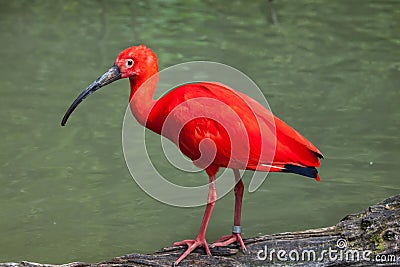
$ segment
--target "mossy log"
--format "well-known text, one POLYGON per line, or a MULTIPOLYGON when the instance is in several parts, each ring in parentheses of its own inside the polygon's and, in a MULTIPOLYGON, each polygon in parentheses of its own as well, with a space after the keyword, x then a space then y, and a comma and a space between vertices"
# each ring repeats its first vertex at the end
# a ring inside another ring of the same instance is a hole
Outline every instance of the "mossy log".
MULTIPOLYGON (((295 232, 290 232, 249 238, 244 240, 248 251, 243 253, 238 246, 232 245, 228 247, 211 249, 212 256, 204 255, 204 249, 198 249, 181 262, 180 266, 268 266, 277 265, 286 266, 290 265, 297 266, 378 266, 400 266, 400 194, 387 199, 375 205, 360 213, 348 215, 337 224, 331 227, 295 232)), ((173 262, 183 253, 185 247, 168 247, 151 254, 139 254, 135 253, 114 258, 108 261, 96 263, 84 263, 78 262, 58 265, 60 267, 78 267, 89 266, 93 267, 108 266, 173 266, 173 262)), ((27 262, 19 263, 4 263, 0 265, 5 267, 16 266, 39 267, 52 267, 57 265, 43 264, 27 262)))

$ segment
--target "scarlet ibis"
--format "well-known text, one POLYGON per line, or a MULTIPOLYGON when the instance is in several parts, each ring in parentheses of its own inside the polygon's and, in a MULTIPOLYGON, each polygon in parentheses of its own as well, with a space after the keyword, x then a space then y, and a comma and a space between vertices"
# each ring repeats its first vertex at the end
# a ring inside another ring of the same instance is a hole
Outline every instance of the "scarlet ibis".
POLYGON ((119 54, 111 68, 91 84, 80 94, 67 110, 60 125, 65 125, 69 117, 82 100, 95 91, 119 79, 128 78, 130 82, 130 106, 132 114, 145 127, 174 141, 180 150, 195 163, 204 168, 209 177, 209 189, 206 208, 198 234, 194 240, 184 240, 173 244, 177 246, 187 246, 187 250, 174 263, 178 264, 197 247, 204 247, 206 253, 211 254, 205 238, 206 230, 216 199, 216 189, 215 185, 216 175, 220 167, 232 168, 236 183, 234 189, 235 197, 234 224, 232 228, 232 234, 223 236, 214 242, 210 247, 226 246, 238 242, 244 252, 246 248, 241 236, 241 215, 242 199, 244 187, 239 170, 244 169, 256 171, 288 172, 320 180, 316 167, 320 165, 320 159, 324 156, 313 144, 257 102, 248 96, 220 83, 212 82, 199 82, 181 85, 157 100, 153 99, 156 86, 156 82, 147 86, 142 86, 149 78, 158 73, 158 61, 154 52, 149 48, 143 45, 129 47, 119 54), (224 119, 222 115, 219 121, 203 117, 196 118, 192 120, 180 119, 188 114, 198 114, 197 110, 206 109, 200 105, 189 105, 171 118, 176 126, 180 131, 178 138, 162 131, 163 124, 172 110, 179 105, 195 98, 204 98, 217 100, 225 104, 237 114, 237 119, 224 119), (230 137, 224 125, 220 124, 224 124, 240 128, 235 135, 239 136, 239 140, 243 134, 248 140, 249 146, 247 150, 248 155, 243 156, 240 149, 236 152, 231 150, 230 137), (200 145, 204 138, 210 140, 214 143, 215 155, 211 162, 206 167, 195 161, 201 156, 200 145), (264 153, 268 154, 275 149, 273 158, 264 157, 264 153), (275 123, 275 132, 270 133, 275 123), (268 146, 260 148, 262 142, 268 146))

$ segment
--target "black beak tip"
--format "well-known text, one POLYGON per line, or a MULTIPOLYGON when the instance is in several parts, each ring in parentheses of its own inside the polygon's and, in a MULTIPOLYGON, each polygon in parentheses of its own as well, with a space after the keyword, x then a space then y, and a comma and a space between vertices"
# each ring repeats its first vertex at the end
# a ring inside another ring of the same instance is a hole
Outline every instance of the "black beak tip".
POLYGON ((61 126, 65 126, 69 117, 71 113, 69 109, 64 116, 61 121, 61 126))

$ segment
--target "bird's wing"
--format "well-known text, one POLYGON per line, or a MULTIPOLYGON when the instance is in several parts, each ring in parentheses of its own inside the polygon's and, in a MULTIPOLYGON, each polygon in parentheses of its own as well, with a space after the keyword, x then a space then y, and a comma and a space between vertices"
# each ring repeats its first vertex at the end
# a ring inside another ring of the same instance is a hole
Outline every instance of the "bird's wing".
POLYGON ((271 116, 273 116, 275 130, 276 132, 276 148, 273 164, 278 165, 283 165, 288 163, 303 166, 312 166, 316 167, 320 165, 319 158, 323 158, 322 153, 312 143, 290 126, 276 116, 272 115, 271 111, 265 108, 259 103, 246 95, 242 94, 241 96, 246 99, 256 113, 258 118, 262 120, 271 127, 271 116))
MULTIPOLYGON (((283 166, 286 164, 292 164, 301 166, 316 167, 320 165, 319 158, 323 158, 322 153, 308 140, 294 129, 277 117, 273 115, 271 111, 263 106, 258 102, 247 95, 240 92, 236 92, 241 98, 245 100, 255 114, 259 121, 263 121, 259 124, 263 139, 263 151, 260 160, 264 165, 279 166, 283 166), (275 144, 276 146, 274 158, 272 162, 268 160, 273 144, 267 139, 271 138, 271 133, 276 135, 275 144)), ((218 83, 211 83, 227 89, 224 90, 234 90, 218 83)))

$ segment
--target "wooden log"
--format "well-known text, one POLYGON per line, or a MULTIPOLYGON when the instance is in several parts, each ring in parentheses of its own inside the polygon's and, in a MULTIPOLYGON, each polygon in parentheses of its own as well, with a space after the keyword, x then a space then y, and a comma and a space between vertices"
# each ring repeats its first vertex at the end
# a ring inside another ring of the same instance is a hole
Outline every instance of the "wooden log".
MULTIPOLYGON (((247 250, 245 254, 235 244, 228 247, 211 249, 212 256, 204 255, 204 249, 198 249, 181 262, 180 266, 270 266, 274 265, 295 266, 377 266, 400 266, 400 194, 389 198, 375 205, 360 213, 348 215, 335 225, 331 227, 295 232, 291 232, 268 235, 245 239, 247 250)), ((117 257, 105 262, 93 263, 84 263, 78 262, 59 265, 42 264, 29 262, 13 263, 1 263, 2 267, 18 267, 22 266, 29 267, 81 267, 88 266, 92 267, 113 266, 173 266, 174 261, 183 253, 185 247, 168 247, 151 254, 139 254, 135 253, 117 257)))

